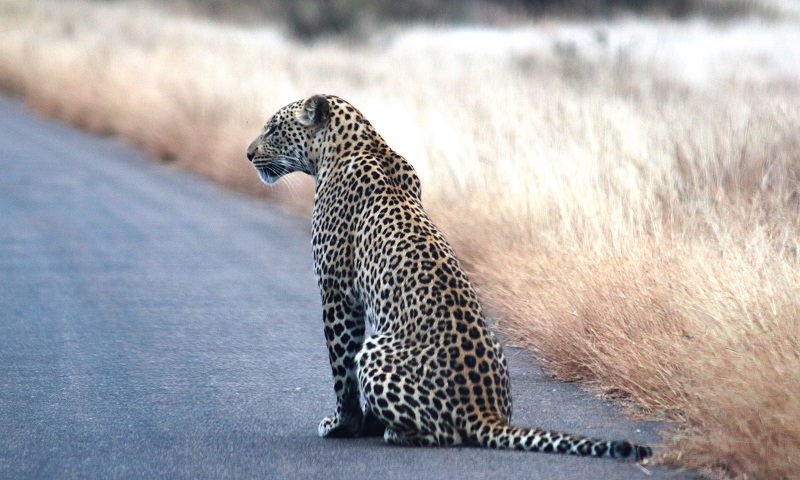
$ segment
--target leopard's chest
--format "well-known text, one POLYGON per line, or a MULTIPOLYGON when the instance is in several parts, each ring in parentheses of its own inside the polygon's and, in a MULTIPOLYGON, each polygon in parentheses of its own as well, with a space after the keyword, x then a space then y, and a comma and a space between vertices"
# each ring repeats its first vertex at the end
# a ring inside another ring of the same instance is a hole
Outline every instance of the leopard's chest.
POLYGON ((321 287, 342 289, 349 288, 354 274, 354 235, 355 211, 351 203, 347 201, 347 195, 338 189, 326 189, 316 192, 312 220, 312 247, 314 260, 315 272, 321 287))

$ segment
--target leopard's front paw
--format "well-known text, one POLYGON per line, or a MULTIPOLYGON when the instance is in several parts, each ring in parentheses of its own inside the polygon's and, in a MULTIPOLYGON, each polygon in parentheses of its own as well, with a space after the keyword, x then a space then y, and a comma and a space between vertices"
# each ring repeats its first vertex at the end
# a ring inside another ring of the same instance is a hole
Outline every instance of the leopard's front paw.
POLYGON ((361 427, 361 418, 352 417, 348 419, 343 419, 337 415, 326 417, 320 422, 318 429, 319 437, 328 438, 355 437, 358 433, 361 427))

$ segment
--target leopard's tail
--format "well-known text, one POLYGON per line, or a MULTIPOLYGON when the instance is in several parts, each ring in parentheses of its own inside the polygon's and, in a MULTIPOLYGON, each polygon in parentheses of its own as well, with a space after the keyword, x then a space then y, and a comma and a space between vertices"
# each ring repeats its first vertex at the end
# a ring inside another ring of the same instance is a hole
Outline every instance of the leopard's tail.
POLYGON ((485 420, 473 429, 473 439, 477 444, 491 448, 512 449, 539 452, 568 454, 584 456, 603 457, 609 457, 622 460, 639 461, 652 455, 651 447, 626 441, 608 441, 557 432, 531 428, 512 426, 499 419, 485 420))

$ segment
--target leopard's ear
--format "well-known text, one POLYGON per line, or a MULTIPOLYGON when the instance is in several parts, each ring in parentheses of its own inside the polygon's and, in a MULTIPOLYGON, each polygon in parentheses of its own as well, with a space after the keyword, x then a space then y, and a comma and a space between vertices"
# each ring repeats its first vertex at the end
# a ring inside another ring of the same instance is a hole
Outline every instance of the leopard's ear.
POLYGON ((305 100, 299 110, 297 110, 296 115, 298 122, 307 127, 315 126, 319 126, 325 123, 330 118, 330 106, 327 98, 322 95, 315 95, 305 100))

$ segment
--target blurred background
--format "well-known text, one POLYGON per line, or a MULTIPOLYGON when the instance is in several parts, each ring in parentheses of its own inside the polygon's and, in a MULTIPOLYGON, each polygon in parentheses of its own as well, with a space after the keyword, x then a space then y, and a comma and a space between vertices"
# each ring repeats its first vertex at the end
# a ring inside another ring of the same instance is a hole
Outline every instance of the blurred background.
POLYGON ((496 0, 411 0, 406 2, 354 0, 271 0, 267 1, 251 0, 168 0, 151 4, 169 4, 172 8, 196 14, 248 24, 268 22, 284 24, 290 32, 300 38, 308 39, 328 34, 347 33, 369 33, 371 28, 378 28, 388 23, 445 24, 509 26, 544 17, 567 19, 610 18, 617 16, 644 16, 680 19, 702 16, 714 20, 722 20, 751 15, 778 17, 792 8, 791 3, 766 2, 757 0, 496 0))
POLYGON ((198 172, 231 188, 263 196, 300 215, 308 214, 313 180, 294 173, 269 190, 260 184, 243 152, 275 109, 315 93, 338 94, 358 107, 397 152, 407 157, 421 176, 425 206, 453 243, 507 339, 536 351, 553 374, 624 400, 636 413, 677 423, 664 462, 693 467, 720 478, 791 478, 800 468, 800 163, 800 2, 789 0, 519 0, 298 0, 44 1, 0 0, 0 90, 23 98, 31 108, 95 132, 120 136, 166 162, 198 172))
POLYGON ((284 22, 293 34, 305 39, 332 33, 345 33, 386 23, 473 24, 504 26, 546 16, 577 19, 590 17, 605 18, 622 15, 642 15, 684 19, 694 16, 703 16, 713 19, 730 19, 747 15, 778 16, 792 7, 789 3, 769 3, 757 0, 500 0, 412 0, 405 2, 354 0, 279 0, 269 1, 247 0, 168 0, 172 7, 197 14, 251 24, 265 21, 284 22))

